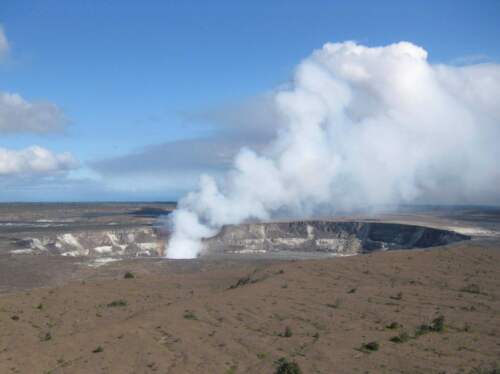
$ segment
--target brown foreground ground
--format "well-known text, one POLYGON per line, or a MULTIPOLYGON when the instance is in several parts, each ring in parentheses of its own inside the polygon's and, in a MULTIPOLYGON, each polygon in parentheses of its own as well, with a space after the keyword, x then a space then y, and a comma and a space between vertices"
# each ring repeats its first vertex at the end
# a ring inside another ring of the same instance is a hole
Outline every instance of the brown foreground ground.
POLYGON ((283 357, 298 364, 304 373, 489 373, 500 364, 500 247, 471 242, 432 250, 388 252, 345 258, 292 261, 236 258, 178 262, 159 260, 126 261, 110 264, 78 275, 85 280, 75 280, 54 286, 0 295, 0 373, 275 373, 277 360, 283 357), (441 316, 445 318, 443 330, 438 322, 431 322, 441 316), (367 349, 363 344, 377 342, 378 348, 367 349), (136 277, 129 279, 123 278, 127 270, 136 277), (400 336, 400 343, 390 341, 395 336, 400 336))

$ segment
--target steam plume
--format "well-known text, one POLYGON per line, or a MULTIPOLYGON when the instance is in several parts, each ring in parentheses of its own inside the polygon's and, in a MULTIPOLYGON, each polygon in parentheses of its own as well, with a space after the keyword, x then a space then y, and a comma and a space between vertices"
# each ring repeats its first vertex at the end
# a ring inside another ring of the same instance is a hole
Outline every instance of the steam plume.
POLYGON ((219 184, 210 176, 202 176, 199 188, 183 198, 170 220, 174 231, 167 249, 167 256, 171 258, 193 258, 203 251, 201 238, 213 235, 225 224, 237 224, 249 219, 265 220, 280 212, 306 217, 326 208, 332 211, 406 202, 489 203, 499 201, 500 123, 500 65, 486 64, 462 67, 428 64, 426 50, 407 42, 372 48, 349 42, 325 45, 297 66, 291 87, 276 92, 272 99, 284 121, 266 152, 257 153, 249 149, 242 149, 235 159, 233 168, 219 184))

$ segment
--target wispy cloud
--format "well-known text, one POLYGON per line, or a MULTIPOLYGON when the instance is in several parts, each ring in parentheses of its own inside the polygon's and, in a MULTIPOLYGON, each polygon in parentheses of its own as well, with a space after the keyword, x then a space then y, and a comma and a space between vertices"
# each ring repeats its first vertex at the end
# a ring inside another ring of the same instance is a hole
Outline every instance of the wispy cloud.
POLYGON ((53 103, 40 101, 30 102, 26 100, 17 93, 0 92, 0 134, 30 133, 43 134, 47 133, 62 132, 69 123, 69 121, 59 107, 53 103))
POLYGON ((462 56, 452 59, 449 63, 450 65, 463 66, 475 64, 485 63, 492 62, 492 59, 488 56, 484 54, 471 54, 473 55, 468 55, 462 56))
POLYGON ((143 190, 153 185, 172 191, 183 192, 197 184, 200 174, 208 172, 213 175, 221 175, 229 169, 235 156, 242 147, 248 147, 264 152, 266 147, 284 122, 274 104, 272 95, 266 94, 235 103, 226 103, 207 110, 182 114, 184 122, 190 126, 199 126, 204 127, 205 136, 151 145, 125 155, 90 162, 88 166, 105 180, 113 180, 115 186, 124 188, 136 184, 139 190, 143 190), (212 131, 205 131, 208 127, 212 131))
POLYGON ((3 27, 0 23, 0 58, 4 57, 8 52, 10 48, 10 46, 3 27))

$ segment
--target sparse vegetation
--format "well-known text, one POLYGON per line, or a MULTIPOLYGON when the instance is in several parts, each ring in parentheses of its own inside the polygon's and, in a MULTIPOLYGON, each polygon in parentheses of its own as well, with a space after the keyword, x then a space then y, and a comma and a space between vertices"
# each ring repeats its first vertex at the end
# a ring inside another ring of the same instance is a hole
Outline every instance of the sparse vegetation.
POLYGON ((229 287, 229 289, 235 289, 239 287, 244 286, 248 284, 255 283, 256 281, 251 279, 249 276, 239 278, 237 282, 229 287))
POLYGON ((40 303, 36 306, 36 309, 41 310, 45 307, 42 305, 44 304, 40 303))
POLYGON ((423 324, 419 326, 418 326, 415 331, 415 337, 417 337, 425 334, 429 332, 429 325, 423 324))
POLYGON ((198 319, 194 313, 194 312, 187 310, 186 310, 183 316, 185 319, 190 320, 196 320, 198 319))
POLYGON ((302 374, 302 371, 297 363, 293 361, 291 362, 289 361, 285 358, 280 358, 280 359, 276 361, 277 368, 275 372, 275 374, 302 374))
POLYGON ((406 342, 411 339, 410 335, 406 332, 401 332, 400 334, 391 338, 390 339, 391 342, 398 343, 402 343, 406 342))
POLYGON ((472 305, 469 307, 465 306, 460 308, 463 310, 468 311, 475 311, 477 310, 475 306, 473 305, 472 305))
POLYGON ((500 364, 492 364, 491 366, 487 367, 481 367, 472 369, 469 373, 470 374, 500 374, 500 364))
POLYGON ((18 321, 19 320, 19 316, 15 315, 11 316, 11 319, 14 321, 18 321))
POLYGON ((41 341, 48 341, 52 339, 52 336, 50 332, 47 332, 42 336, 41 341))
POLYGON ((266 359, 267 357, 267 353, 261 352, 259 353, 257 353, 257 357, 262 360, 266 359))
POLYGON ((123 307, 127 306, 127 301, 122 299, 118 299, 120 300, 115 300, 107 304, 107 307, 123 307))
POLYGON ((378 342, 374 341, 371 341, 373 342, 363 343, 360 350, 364 352, 371 352, 378 351, 380 346, 378 342))
POLYGON ((460 291, 475 294, 479 294, 480 292, 480 287, 476 284, 468 284, 460 289, 460 291))
POLYGON ((391 330, 397 329, 402 326, 397 322, 392 322, 388 325, 386 325, 387 330, 388 329, 393 329, 391 330))
POLYGON ((355 288, 352 288, 347 291, 348 294, 352 294, 356 292, 357 290, 356 286, 355 288))
POLYGON ((100 353, 104 351, 102 350, 104 350, 102 346, 98 345, 100 346, 98 346, 91 352, 94 353, 100 353))
POLYGON ((135 276, 132 272, 128 271, 124 274, 124 279, 131 279, 135 278, 135 276))
POLYGON ((417 327, 416 331, 415 332, 415 337, 416 337, 420 336, 429 332, 440 332, 444 331, 444 316, 441 315, 433 320, 430 324, 423 324, 417 327))
POLYGON ((444 316, 442 315, 440 315, 432 321, 430 327, 431 327, 431 331, 436 332, 440 332, 444 331, 444 316))
POLYGON ((287 325, 284 331, 280 336, 285 337, 287 338, 292 337, 293 333, 290 327, 288 326, 287 325))

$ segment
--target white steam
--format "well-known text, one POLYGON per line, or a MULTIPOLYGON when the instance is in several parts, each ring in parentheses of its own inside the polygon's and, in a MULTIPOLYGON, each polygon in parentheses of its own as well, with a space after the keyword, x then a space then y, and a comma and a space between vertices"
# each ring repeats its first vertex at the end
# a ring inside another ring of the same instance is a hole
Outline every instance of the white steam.
POLYGON ((219 183, 209 176, 203 176, 198 190, 190 193, 180 201, 178 210, 170 217, 173 233, 166 254, 171 258, 193 258, 203 251, 201 238, 213 235, 225 224, 237 224, 249 219, 266 220, 279 213, 306 217, 318 211, 346 209, 419 201, 432 202, 468 202, 483 203, 499 201, 500 170, 500 65, 489 64, 461 67, 428 64, 426 50, 406 42, 375 48, 366 47, 352 42, 327 44, 297 66, 292 87, 278 92, 272 97, 285 124, 280 127, 276 138, 265 152, 258 154, 249 149, 242 149, 236 157, 233 170, 219 183))

